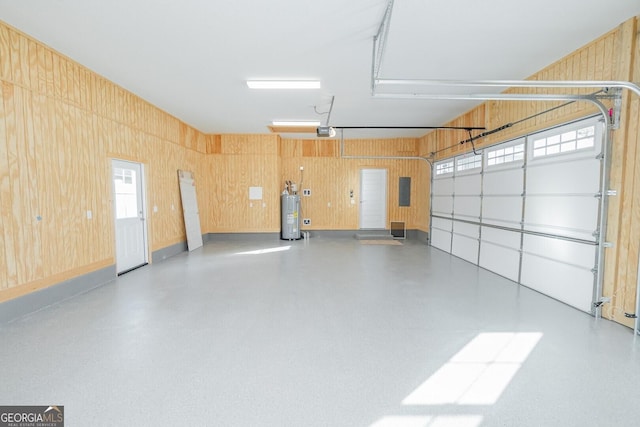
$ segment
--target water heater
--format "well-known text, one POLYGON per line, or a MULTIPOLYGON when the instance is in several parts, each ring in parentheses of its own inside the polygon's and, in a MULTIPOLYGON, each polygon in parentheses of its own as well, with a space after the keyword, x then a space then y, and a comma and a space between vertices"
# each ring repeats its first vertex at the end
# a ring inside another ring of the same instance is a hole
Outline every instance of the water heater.
POLYGON ((281 196, 281 240, 296 240, 301 239, 300 222, 299 214, 300 208, 300 196, 296 194, 292 195, 284 192, 281 196))

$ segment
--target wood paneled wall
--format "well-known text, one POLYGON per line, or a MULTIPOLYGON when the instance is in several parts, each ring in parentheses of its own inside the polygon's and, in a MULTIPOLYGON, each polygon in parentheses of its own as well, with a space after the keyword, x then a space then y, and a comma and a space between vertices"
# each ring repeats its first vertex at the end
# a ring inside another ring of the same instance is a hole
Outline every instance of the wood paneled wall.
POLYGON ((403 221, 408 229, 419 229, 428 232, 428 206, 430 175, 430 167, 425 160, 357 159, 347 157, 418 157, 418 140, 413 138, 367 140, 363 139, 347 139, 344 143, 344 158, 341 157, 340 141, 336 139, 312 140, 282 139, 280 143, 281 162, 280 191, 284 190, 284 182, 290 180, 299 184, 299 192, 306 188, 311 190, 311 197, 301 196, 302 217, 311 219, 311 226, 302 226, 306 230, 351 230, 359 228, 359 214, 360 170, 366 168, 379 168, 387 170, 388 187, 387 192, 387 221, 403 221), (411 177, 411 205, 407 207, 398 206, 399 177, 411 177), (305 168, 301 174, 300 167, 305 168))
MULTIPOLYGON (((197 179, 204 176, 202 156, 208 151, 206 136, 114 84, 7 25, 0 24, 0 301, 8 299, 114 264, 114 225, 111 195, 111 158, 117 158, 141 162, 145 165, 149 211, 150 251, 156 250, 185 240, 176 169, 194 170, 197 179), (92 219, 87 219, 87 211, 91 211, 92 219)), ((199 194, 199 202, 204 204, 205 198, 199 194)))
POLYGON ((280 218, 279 195, 281 191, 279 180, 280 159, 278 152, 278 135, 219 135, 210 139, 208 151, 212 154, 205 158, 205 175, 208 179, 206 188, 201 186, 198 190, 206 199, 204 209, 200 209, 204 229, 208 232, 218 233, 233 232, 275 232, 280 230, 280 218), (263 200, 249 200, 249 187, 263 187, 263 200))
MULTIPOLYGON (((640 98, 626 91, 623 96, 621 128, 612 132, 613 140, 611 161, 610 188, 618 191, 618 195, 609 198, 608 228, 606 238, 614 246, 605 250, 604 295, 612 298, 611 304, 604 304, 603 316, 629 326, 633 326, 634 320, 625 317, 624 313, 635 313, 640 235, 640 136, 640 98)), ((529 80, 601 80, 640 81, 640 35, 637 16, 589 44, 533 75, 529 80)), ((561 102, 543 102, 489 101, 449 123, 449 125, 484 125, 489 130, 517 121, 564 103, 561 102)), ((585 102, 576 102, 518 124, 478 142, 479 147, 511 139, 539 130, 597 113, 597 109, 592 104, 585 102)), ((439 131, 430 133, 420 140, 421 150, 432 152, 448 147, 452 147, 438 154, 435 158, 444 158, 471 150, 470 144, 458 145, 459 141, 466 139, 439 131)), ((554 89, 544 88, 534 89, 518 88, 504 91, 508 93, 568 93, 585 94, 594 93, 596 89, 554 89)))
MULTIPOLYGON (((614 246, 605 250, 605 262, 604 295, 612 298, 611 304, 605 304, 603 312, 604 316, 633 327, 633 319, 626 318, 624 313, 636 313, 636 296, 638 279, 640 232, 640 97, 627 91, 623 97, 620 129, 613 132, 612 155, 610 179, 610 188, 618 191, 618 196, 609 198, 608 226, 606 240, 614 246)), ((640 28, 639 17, 626 22, 620 26, 615 36, 613 55, 612 79, 636 82, 640 82, 640 28)))

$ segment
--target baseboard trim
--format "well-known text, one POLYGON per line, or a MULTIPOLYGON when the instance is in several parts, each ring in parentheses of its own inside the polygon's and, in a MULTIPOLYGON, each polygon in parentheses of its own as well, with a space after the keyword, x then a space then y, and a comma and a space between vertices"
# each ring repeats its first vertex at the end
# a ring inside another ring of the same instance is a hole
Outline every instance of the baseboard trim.
POLYGON ((257 233, 228 233, 209 233, 206 238, 206 242, 213 241, 236 241, 259 240, 279 240, 280 234, 271 232, 257 233))
POLYGON ((174 256, 186 251, 188 249, 186 241, 183 241, 158 250, 152 252, 152 262, 160 262, 166 259, 174 256))
POLYGON ((107 267, 38 290, 0 303, 0 324, 9 322, 41 310, 47 307, 58 303, 101 286, 112 281, 117 277, 115 264, 107 267))

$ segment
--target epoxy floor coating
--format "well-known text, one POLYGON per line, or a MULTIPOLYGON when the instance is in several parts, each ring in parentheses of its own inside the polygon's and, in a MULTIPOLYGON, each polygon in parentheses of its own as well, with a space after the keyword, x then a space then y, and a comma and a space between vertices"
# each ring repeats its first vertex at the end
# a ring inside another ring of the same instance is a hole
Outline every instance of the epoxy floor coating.
POLYGON ((640 425, 640 343, 629 328, 588 315, 423 244, 406 240, 402 246, 362 245, 353 238, 316 238, 288 243, 274 239, 210 242, 203 248, 133 271, 106 285, 0 327, 0 405, 65 405, 66 426, 329 426, 400 427, 587 426, 640 425))

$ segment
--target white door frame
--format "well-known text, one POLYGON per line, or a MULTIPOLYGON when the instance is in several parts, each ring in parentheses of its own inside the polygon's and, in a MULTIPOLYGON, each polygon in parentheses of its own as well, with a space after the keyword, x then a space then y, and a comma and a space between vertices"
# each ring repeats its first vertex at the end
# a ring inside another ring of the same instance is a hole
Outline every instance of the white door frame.
POLYGON ((148 214, 146 194, 146 188, 145 165, 140 162, 115 158, 111 158, 111 172, 110 176, 111 184, 112 208, 114 223, 114 256, 117 274, 125 273, 141 266, 146 265, 149 261, 149 243, 148 214), (141 264, 131 268, 120 269, 117 264, 118 255, 117 252, 118 248, 117 241, 117 209, 115 193, 114 170, 117 164, 134 165, 139 168, 140 172, 138 188, 140 192, 139 199, 141 204, 140 209, 142 217, 140 218, 143 222, 142 229, 143 242, 142 243, 144 254, 143 260, 141 264))

